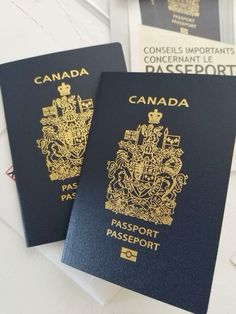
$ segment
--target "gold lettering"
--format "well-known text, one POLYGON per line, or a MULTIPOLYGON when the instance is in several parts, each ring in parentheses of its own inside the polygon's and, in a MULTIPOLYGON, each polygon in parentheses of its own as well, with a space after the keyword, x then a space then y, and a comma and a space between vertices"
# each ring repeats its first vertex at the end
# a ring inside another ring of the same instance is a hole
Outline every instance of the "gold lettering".
POLYGON ((147 103, 150 104, 151 104, 155 105, 157 100, 157 97, 148 97, 147 103))
POLYGON ((154 241, 154 250, 156 251, 160 245, 159 243, 155 243, 154 241))
POLYGON ((117 222, 117 220, 113 219, 112 220, 111 225, 115 225, 117 222))
POLYGON ((87 75, 89 75, 89 72, 84 68, 82 68, 80 74, 80 76, 87 75))
POLYGON ((77 189, 78 187, 78 186, 77 182, 75 182, 73 184, 72 183, 73 189, 77 189))
POLYGON ((107 236, 108 236, 112 234, 112 230, 111 229, 107 229, 107 236))
POLYGON ((144 239, 140 239, 139 244, 141 245, 139 246, 146 247, 147 243, 148 242, 144 239))
POLYGON ((67 186, 66 185, 62 185, 62 191, 65 191, 67 186))
POLYGON ((70 78, 70 76, 67 72, 63 72, 61 79, 70 78))
POLYGON ((44 83, 48 81, 52 82, 50 81, 52 81, 50 77, 47 75, 45 75, 43 79, 43 83, 44 83))
POLYGON ((79 71, 77 70, 71 70, 70 73, 71 77, 74 77, 72 78, 77 77, 79 76, 79 71))
POLYGON ((118 221, 116 225, 116 227, 122 228, 122 226, 121 221, 118 221))
POLYGON ((58 80, 62 79, 61 78, 60 73, 59 73, 54 74, 53 72, 52 77, 52 79, 53 81, 58 80))
POLYGON ((153 229, 153 234, 154 232, 153 238, 156 238, 159 233, 158 231, 154 230, 153 229))
POLYGON ((72 192, 74 193, 69 194, 71 193, 66 194, 62 194, 61 196, 61 200, 62 202, 70 200, 74 200, 76 196, 76 192, 72 192))
POLYGON ((137 231, 139 228, 137 225, 133 225, 133 232, 137 231))
POLYGON ((152 251, 154 243, 152 241, 148 241, 147 244, 147 248, 150 248, 152 251))
POLYGON ((62 191, 76 190, 78 186, 76 182, 69 184, 65 185, 67 184, 61 186, 62 191))
POLYGON ((168 105, 169 106, 176 106, 178 104, 178 100, 175 98, 169 98, 168 105))
POLYGON ((148 97, 142 96, 137 96, 133 95, 128 98, 129 103, 136 104, 144 104, 160 106, 177 107, 184 107, 188 108, 189 106, 187 99, 185 98, 179 100, 179 99, 172 97, 167 98, 163 97, 157 98, 159 97, 153 96, 146 96, 148 97))
POLYGON ((122 233, 120 231, 117 235, 117 239, 122 240, 122 233))
POLYGON ((157 105, 162 105, 167 106, 167 103, 164 97, 160 98, 160 99, 157 103, 157 105))
POLYGON ((141 103, 146 104, 146 102, 144 96, 142 96, 137 100, 137 104, 141 103))
MULTIPOLYGON (((147 241, 147 240, 143 238, 139 238, 138 236, 134 236, 126 233, 118 232, 109 228, 106 231, 106 236, 113 238, 120 241, 127 242, 133 244, 138 245, 145 248, 156 251, 160 244, 152 241, 147 241)), ((116 225, 119 221, 112 219, 111 224, 116 225)), ((141 228, 145 229, 145 227, 138 227, 141 228)), ((128 225, 127 223, 127 227, 128 229, 128 225)), ((150 230, 152 229, 148 229, 146 230, 150 230)))
POLYGON ((38 78, 37 76, 34 80, 35 84, 42 84, 42 81, 40 75, 38 78))
POLYGON ((129 243, 133 243, 133 241, 134 237, 131 235, 128 236, 128 241, 129 243))
POLYGON ((189 106, 187 99, 183 98, 179 104, 178 106, 180 107, 183 106, 188 108, 189 106))
POLYGON ((142 226, 137 226, 139 225, 129 223, 114 219, 112 219, 111 222, 111 226, 113 226, 117 228, 129 231, 134 233, 138 233, 141 235, 147 235, 145 236, 156 238, 159 233, 159 232, 153 229, 146 228, 142 226))
POLYGON ((63 80, 66 78, 74 78, 80 76, 89 75, 89 73, 87 69, 83 68, 79 69, 73 69, 69 71, 64 71, 60 73, 60 72, 50 74, 46 74, 43 76, 38 76, 34 78, 34 83, 37 84, 41 84, 54 81, 58 81, 63 80))
POLYGON ((152 237, 152 233, 155 232, 157 232, 151 229, 147 229, 146 234, 147 236, 152 237))
POLYGON ((136 102, 137 96, 130 96, 129 98, 129 102, 135 104, 136 102))

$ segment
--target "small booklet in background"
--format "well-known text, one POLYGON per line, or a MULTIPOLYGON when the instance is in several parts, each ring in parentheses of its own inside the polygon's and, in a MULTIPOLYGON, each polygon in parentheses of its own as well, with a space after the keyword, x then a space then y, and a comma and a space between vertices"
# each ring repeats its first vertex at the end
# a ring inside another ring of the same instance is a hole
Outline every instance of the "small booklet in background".
POLYGON ((115 43, 50 54, 0 65, 0 71, 1 87, 10 144, 17 186, 20 198, 27 245, 32 246, 61 240, 65 238, 72 205, 77 189, 77 179, 80 174, 93 113, 94 105, 94 98, 100 77, 102 71, 126 71, 122 49, 120 44, 115 43))
POLYGON ((210 39, 230 43, 234 43, 234 17, 233 12, 234 0, 186 0, 139 0, 140 8, 142 19, 142 24, 155 27, 159 27, 167 30, 179 32, 188 35, 188 34, 210 39))
POLYGON ((96 104, 96 108, 78 193, 74 203, 62 261, 69 265, 122 286, 195 313, 206 313, 210 294, 225 203, 235 137, 235 118, 236 79, 232 77, 221 77, 189 75, 138 73, 103 73, 101 79, 96 104))

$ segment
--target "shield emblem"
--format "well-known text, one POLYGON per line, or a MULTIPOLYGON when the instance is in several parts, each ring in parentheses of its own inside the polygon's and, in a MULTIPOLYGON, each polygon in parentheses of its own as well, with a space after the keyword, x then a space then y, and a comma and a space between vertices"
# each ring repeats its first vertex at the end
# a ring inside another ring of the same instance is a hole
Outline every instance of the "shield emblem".
POLYGON ((143 161, 141 161, 136 163, 134 167, 133 178, 133 185, 132 183, 133 190, 133 194, 137 197, 149 197, 151 193, 150 193, 154 185, 156 188, 157 169, 156 165, 153 163, 146 163, 143 161))

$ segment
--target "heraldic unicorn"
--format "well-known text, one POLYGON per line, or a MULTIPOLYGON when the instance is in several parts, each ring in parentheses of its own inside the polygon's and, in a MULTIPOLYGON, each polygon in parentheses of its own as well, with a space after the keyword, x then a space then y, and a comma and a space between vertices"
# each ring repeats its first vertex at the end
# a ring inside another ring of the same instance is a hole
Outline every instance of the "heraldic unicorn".
POLYGON ((153 112, 149 112, 148 116, 149 120, 148 124, 139 125, 136 130, 125 130, 124 140, 122 140, 118 143, 119 147, 115 161, 108 161, 108 174, 109 182, 107 190, 107 199, 105 203, 105 208, 117 213, 134 217, 157 224, 171 225, 176 204, 176 195, 182 191, 183 185, 186 185, 188 176, 180 172, 182 167, 181 155, 184 153, 180 146, 180 136, 176 135, 170 135, 168 128, 165 128, 163 133, 163 126, 158 125, 163 115, 156 108, 153 112))
POLYGON ((82 100, 79 95, 71 95, 71 85, 63 83, 58 87, 58 92, 60 93, 60 97, 53 100, 51 106, 49 106, 42 108, 43 113, 43 117, 40 121, 42 125, 43 138, 36 141, 38 146, 46 157, 46 163, 51 181, 52 180, 64 180, 68 178, 72 178, 80 175, 81 168, 83 161, 83 157, 86 146, 93 113, 93 103, 92 99, 82 100))

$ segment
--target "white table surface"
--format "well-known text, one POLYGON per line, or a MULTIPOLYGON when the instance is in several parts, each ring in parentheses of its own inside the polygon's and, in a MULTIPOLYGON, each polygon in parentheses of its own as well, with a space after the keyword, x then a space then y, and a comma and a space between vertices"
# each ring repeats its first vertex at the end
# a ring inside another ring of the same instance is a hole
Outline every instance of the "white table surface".
MULTIPOLYGON (((100 305, 85 293, 78 286, 41 254, 34 249, 26 249, 23 240, 5 222, 0 219, 0 314, 83 314, 137 314, 141 313, 176 314, 187 313, 187 312, 133 292, 123 289, 105 306, 100 305)), ((0 63, 56 51, 109 42, 108 0, 0 0, 0 63)), ((235 198, 236 178, 236 172, 231 176, 231 180, 218 257, 215 273, 209 309, 208 314, 236 314, 236 267, 231 264, 229 260, 236 248, 236 202, 235 198)))

